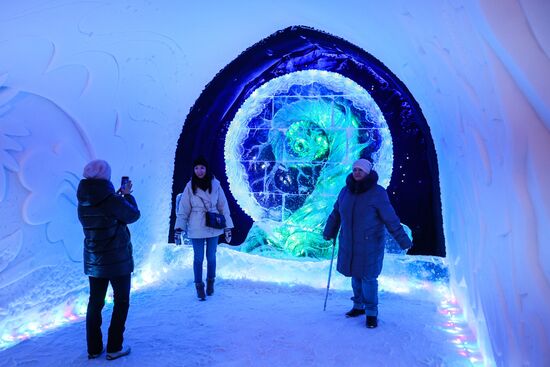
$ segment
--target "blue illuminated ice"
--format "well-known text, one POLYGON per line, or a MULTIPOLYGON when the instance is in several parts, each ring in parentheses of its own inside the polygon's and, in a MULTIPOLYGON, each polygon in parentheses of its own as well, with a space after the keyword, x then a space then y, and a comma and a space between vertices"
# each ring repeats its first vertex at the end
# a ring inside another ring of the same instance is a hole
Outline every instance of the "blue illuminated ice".
POLYGON ((331 245, 322 239, 321 230, 331 210, 338 193, 351 169, 351 163, 360 157, 371 159, 380 177, 380 184, 387 188, 391 177, 393 161, 392 141, 387 124, 380 110, 368 92, 352 80, 337 73, 317 70, 309 70, 290 73, 269 81, 254 91, 239 109, 227 132, 225 147, 226 171, 231 192, 243 210, 253 218, 254 223, 244 243, 243 250, 275 257, 296 257, 327 258, 331 245))

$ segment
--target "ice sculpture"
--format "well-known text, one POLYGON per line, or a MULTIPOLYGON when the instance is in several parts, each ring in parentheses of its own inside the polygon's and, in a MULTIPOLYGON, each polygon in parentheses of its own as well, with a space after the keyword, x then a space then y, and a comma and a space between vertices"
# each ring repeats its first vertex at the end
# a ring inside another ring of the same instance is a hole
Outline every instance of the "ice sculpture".
POLYGON ((322 239, 321 230, 354 160, 360 157, 371 159, 380 177, 380 182, 385 188, 389 184, 393 161, 392 141, 387 124, 380 110, 368 92, 352 80, 337 73, 317 70, 309 70, 290 73, 269 81, 253 92, 240 108, 228 129, 225 146, 225 158, 230 189, 239 204, 255 221, 242 247, 244 251, 267 254, 277 257, 299 257, 327 258, 331 244, 322 239))

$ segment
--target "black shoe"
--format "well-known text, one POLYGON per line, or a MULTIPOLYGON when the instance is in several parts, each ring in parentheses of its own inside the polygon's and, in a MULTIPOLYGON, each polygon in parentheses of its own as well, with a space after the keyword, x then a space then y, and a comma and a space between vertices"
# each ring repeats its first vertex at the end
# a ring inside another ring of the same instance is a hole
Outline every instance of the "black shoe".
POLYGON ((369 328, 376 328, 377 326, 377 316, 366 316, 366 327, 369 328))
POLYGON ((365 310, 363 309, 353 308, 344 315, 349 318, 355 317, 366 314, 365 313, 365 310))
POLYGON ((204 282, 199 282, 201 283, 195 283, 197 293, 197 297, 202 301, 203 301, 206 299, 205 290, 204 286, 205 286, 204 282))
POLYGON ((95 359, 99 357, 104 351, 106 349, 102 348, 102 350, 98 353, 94 354, 90 354, 89 352, 88 356, 88 359, 95 359))
POLYGON ((214 283, 215 279, 207 279, 206 288, 206 295, 209 296, 213 295, 214 291, 214 283))
POLYGON ((123 346, 121 350, 117 352, 115 352, 107 353, 106 358, 108 360, 112 360, 117 359, 121 357, 126 356, 131 353, 131 348, 128 346, 123 346))

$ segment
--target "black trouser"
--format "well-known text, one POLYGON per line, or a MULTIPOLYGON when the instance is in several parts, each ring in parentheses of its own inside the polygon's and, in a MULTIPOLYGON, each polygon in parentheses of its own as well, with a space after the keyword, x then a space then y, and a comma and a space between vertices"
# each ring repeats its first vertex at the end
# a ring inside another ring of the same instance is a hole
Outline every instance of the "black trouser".
POLYGON ((89 277, 90 290, 90 294, 86 317, 87 348, 89 354, 96 354, 100 353, 103 347, 102 332, 101 333, 102 315, 101 313, 103 308, 108 286, 110 281, 114 295, 114 306, 108 333, 107 353, 116 352, 122 350, 123 339, 123 335, 129 307, 129 298, 131 283, 131 274, 113 278, 101 278, 89 277))

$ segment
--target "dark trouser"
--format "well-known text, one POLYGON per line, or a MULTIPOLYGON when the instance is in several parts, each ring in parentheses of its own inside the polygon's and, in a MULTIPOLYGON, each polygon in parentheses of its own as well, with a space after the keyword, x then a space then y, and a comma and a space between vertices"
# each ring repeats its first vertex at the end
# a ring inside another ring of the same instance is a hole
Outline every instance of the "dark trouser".
POLYGON ((86 317, 87 346, 89 354, 96 354, 100 353, 103 347, 102 332, 101 333, 102 315, 101 314, 109 283, 110 282, 113 289, 114 297, 114 305, 110 325, 108 331, 108 336, 107 353, 121 351, 123 342, 123 335, 129 307, 129 301, 131 282, 131 274, 113 278, 101 278, 89 277, 90 294, 86 317))

